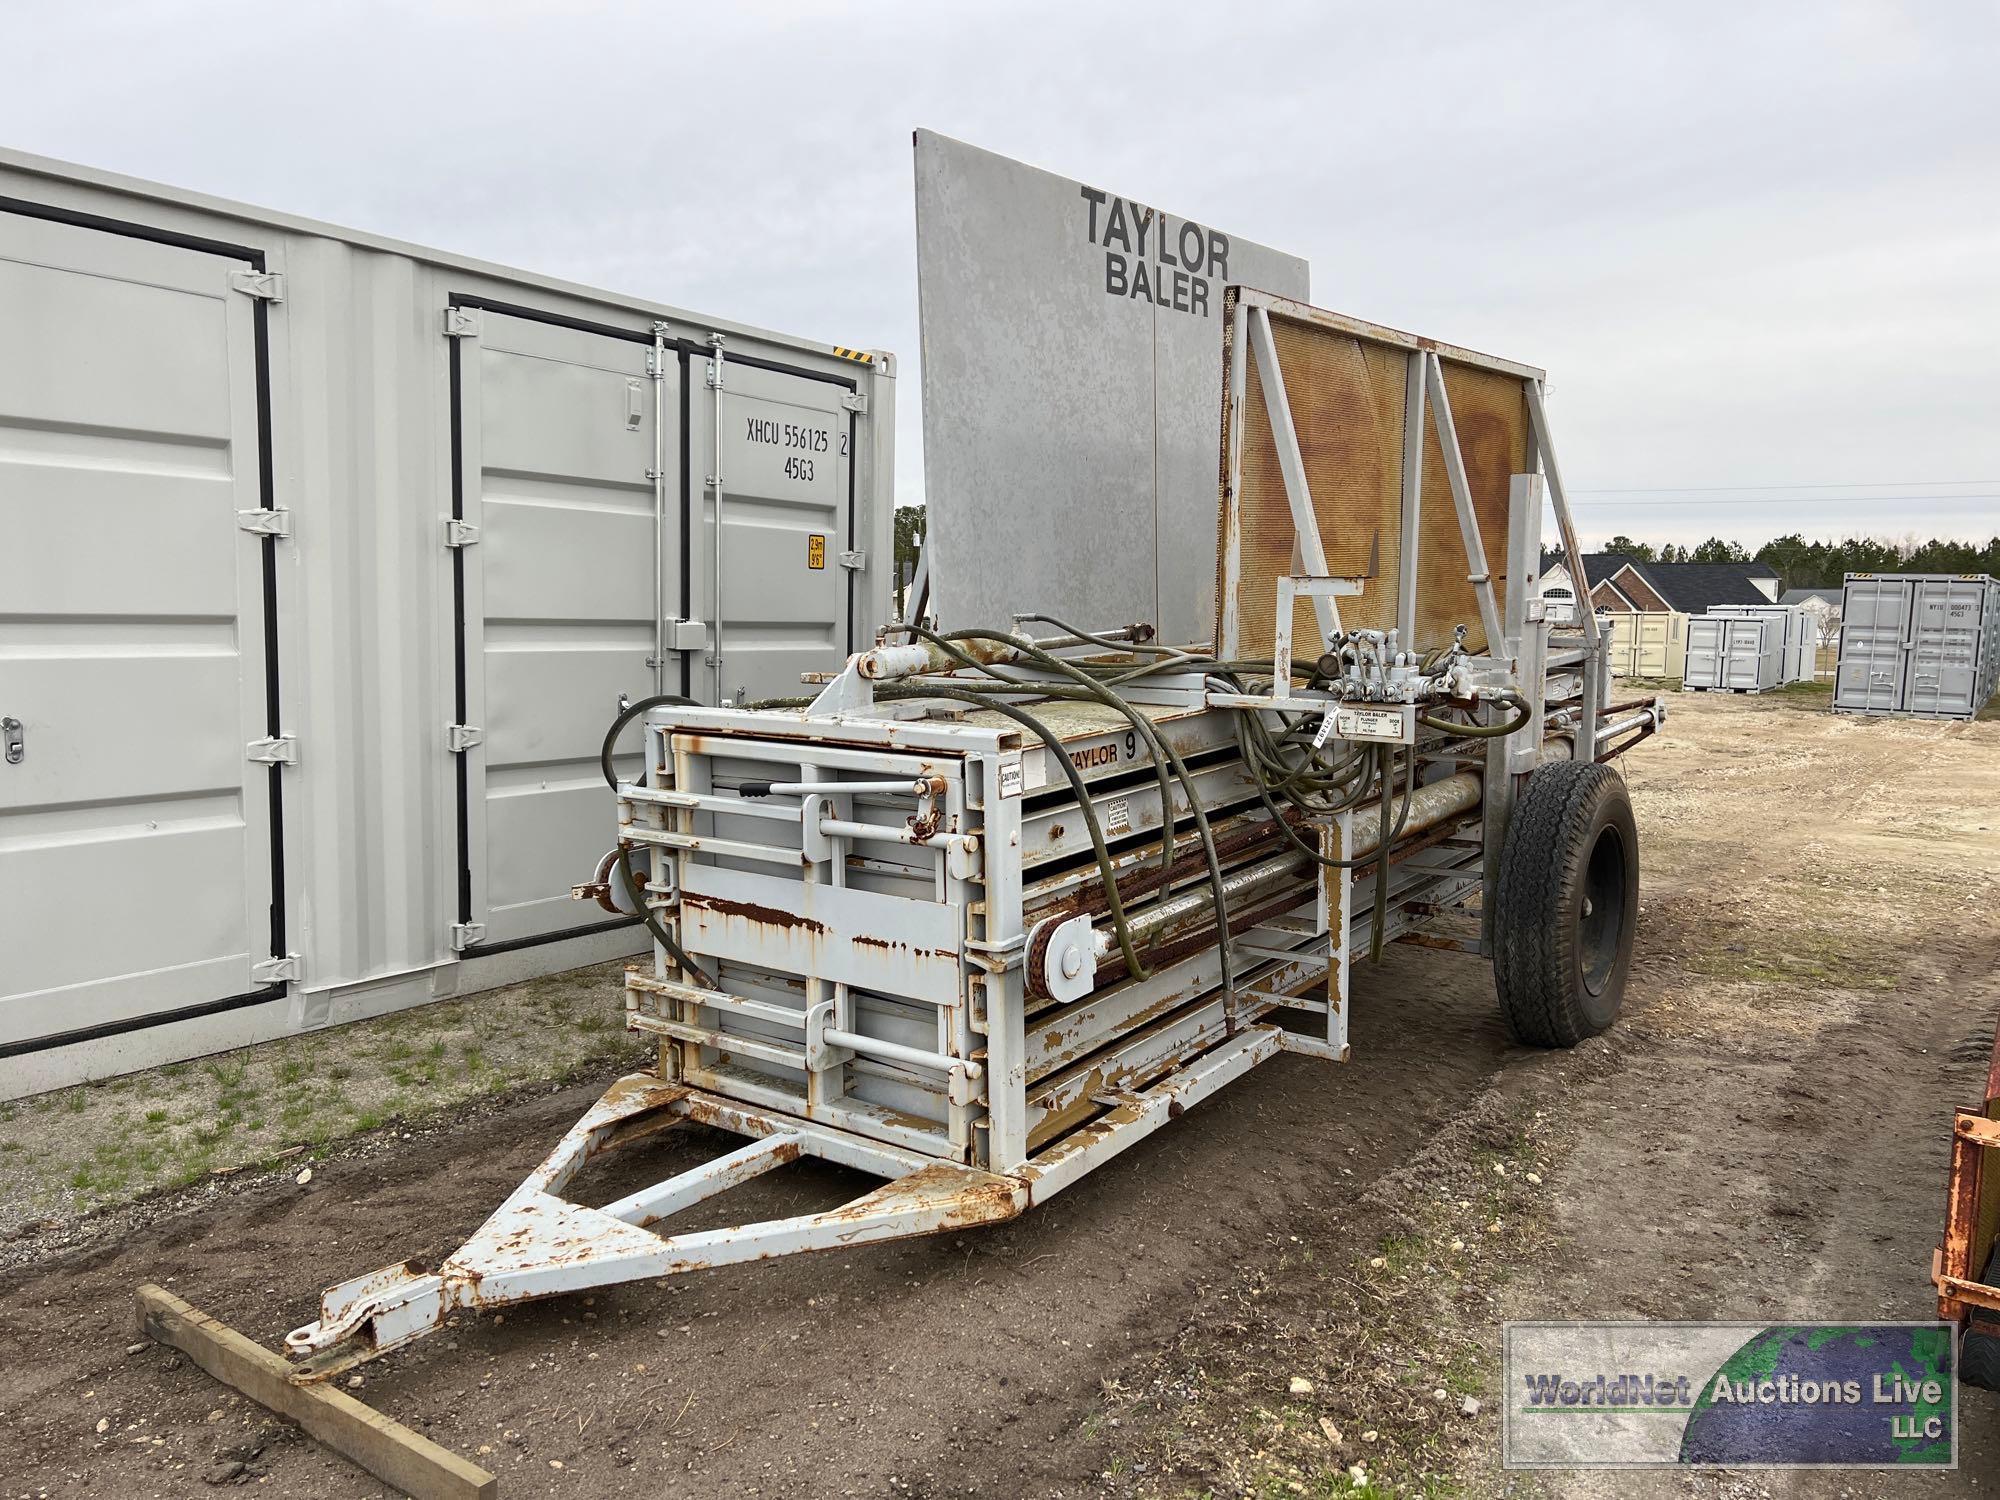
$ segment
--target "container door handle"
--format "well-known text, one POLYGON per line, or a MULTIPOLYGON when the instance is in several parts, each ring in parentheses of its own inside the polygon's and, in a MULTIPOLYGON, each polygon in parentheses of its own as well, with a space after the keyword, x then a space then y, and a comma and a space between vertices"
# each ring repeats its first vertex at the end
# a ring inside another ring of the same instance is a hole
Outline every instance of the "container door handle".
POLYGON ((19 764, 25 759, 24 726, 20 719, 9 716, 0 719, 0 739, 4 740, 5 761, 9 764, 19 764))

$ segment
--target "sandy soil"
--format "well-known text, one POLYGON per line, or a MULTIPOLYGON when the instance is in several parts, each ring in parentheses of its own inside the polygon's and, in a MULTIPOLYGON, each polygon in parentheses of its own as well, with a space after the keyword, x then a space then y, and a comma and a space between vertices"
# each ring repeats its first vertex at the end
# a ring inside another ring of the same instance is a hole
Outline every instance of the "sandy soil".
MULTIPOLYGON (((1993 899, 2000 888, 2000 727, 1845 721, 1793 701, 1681 696, 1666 733, 1630 758, 1646 868, 1638 970, 1621 1026, 1573 1054, 1535 1054, 1508 1046, 1481 962, 1408 946, 1356 974, 1355 1061, 1341 1069, 1285 1058, 1255 1073, 1023 1221, 985 1232, 695 1276, 475 1319, 367 1369, 361 1397, 495 1469, 510 1496, 1346 1494, 1351 1464, 1413 1495, 1980 1495, 2000 1481, 2000 1401, 1967 1392, 1963 1469, 1955 1476, 1812 1475, 1506 1476, 1497 1469, 1499 1324, 1518 1317, 1924 1318, 1952 1103, 1974 1096, 2000 1003, 1993 899)), ((199 1496, 223 1473, 272 1495, 364 1496, 381 1486, 129 1331, 131 1288, 154 1279, 264 1341, 309 1316, 322 1285, 408 1255, 438 1257, 475 1225, 595 1094, 596 1077, 405 1138, 385 1132, 319 1162, 308 1185, 269 1172, 67 1225, 0 1277, 0 1491, 8 1495, 199 1496)), ((837 1170, 800 1166, 744 1189, 739 1212, 804 1208, 854 1188, 837 1170)), ((718 1138, 670 1135, 605 1164, 606 1195, 715 1150, 718 1138)))

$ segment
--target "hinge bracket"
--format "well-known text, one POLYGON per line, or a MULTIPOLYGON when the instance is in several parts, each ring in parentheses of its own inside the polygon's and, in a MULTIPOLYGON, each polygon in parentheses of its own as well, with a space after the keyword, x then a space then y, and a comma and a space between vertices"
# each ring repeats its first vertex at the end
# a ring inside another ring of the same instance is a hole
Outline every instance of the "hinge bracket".
POLYGON ((844 551, 838 554, 839 565, 843 568, 851 570, 860 570, 866 567, 866 551, 844 551))
POLYGON ((447 725, 447 746, 450 753, 463 753, 483 742, 483 729, 473 726, 458 724, 447 725))
POLYGON ((474 545, 479 541, 479 527, 475 524, 456 518, 448 518, 445 522, 445 545, 449 548, 459 548, 474 545))
POLYGON ((865 393, 857 391, 846 391, 841 398, 841 404, 847 410, 854 413, 865 415, 868 410, 868 399, 865 393))
POLYGON ((723 348, 724 336, 719 333, 710 333, 707 340, 712 352, 706 382, 709 388, 720 391, 724 388, 724 366, 725 358, 723 348))
POLYGON ((478 944, 483 937, 485 929, 484 924, 474 923, 453 923, 450 929, 450 943, 453 951, 463 951, 478 944))
POLYGON ((279 304, 284 300, 284 278, 283 273, 251 270, 238 270, 231 273, 230 280, 231 288, 254 299, 279 304))
POLYGON ((257 763, 287 765, 297 765, 299 759, 297 738, 293 736, 275 736, 249 742, 246 748, 246 760, 257 763))
POLYGON ((284 508, 260 508, 237 511, 237 522, 239 529, 253 534, 287 538, 293 536, 291 512, 284 508))
POLYGON ((481 331, 481 311, 476 308, 446 307, 443 313, 443 331, 445 336, 455 338, 478 337, 481 331))
POLYGON ((274 956, 253 963, 251 971, 252 983, 271 984, 300 981, 303 977, 303 967, 300 955, 294 953, 281 956, 274 956))

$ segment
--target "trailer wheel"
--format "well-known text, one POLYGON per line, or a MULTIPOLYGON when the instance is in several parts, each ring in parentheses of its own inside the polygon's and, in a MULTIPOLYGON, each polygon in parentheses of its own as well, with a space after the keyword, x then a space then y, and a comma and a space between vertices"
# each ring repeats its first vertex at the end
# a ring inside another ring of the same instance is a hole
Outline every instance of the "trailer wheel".
POLYGON ((1637 835, 1624 780, 1608 766, 1556 760, 1532 772, 1512 812, 1498 874, 1493 927, 1495 980, 1503 1016, 1517 1041, 1541 1047, 1570 1047, 1607 1029, 1620 1014, 1635 932, 1639 883, 1637 835))
MULTIPOLYGON (((1959 1348, 1957 1372, 1963 1382, 1993 1391, 2000 1391, 2000 1320, 1986 1321, 1993 1316, 1976 1310, 1968 1320, 1959 1348)), ((2000 1247, 1989 1256, 1980 1278, 1988 1286, 1996 1284, 1995 1277, 2000 1275, 2000 1247)))

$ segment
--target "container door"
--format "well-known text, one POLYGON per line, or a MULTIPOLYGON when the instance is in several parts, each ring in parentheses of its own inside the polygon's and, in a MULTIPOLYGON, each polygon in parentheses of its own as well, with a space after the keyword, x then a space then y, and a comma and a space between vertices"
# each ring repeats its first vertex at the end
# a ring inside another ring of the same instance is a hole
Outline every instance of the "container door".
POLYGON ((1715 688, 1723 685, 1723 620, 1712 618, 1695 619, 1690 622, 1685 663, 1684 686, 1691 688, 1715 688))
POLYGON ((1725 651, 1726 665, 1725 685, 1731 688, 1756 690, 1772 685, 1773 671, 1769 641, 1772 632, 1767 621, 1753 618, 1727 618, 1721 624, 1726 641, 1725 651))
POLYGON ((266 494, 259 441, 260 303, 231 285, 247 261, 0 211, 0 641, 0 711, 7 748, 0 762, 0 1056, 101 1036, 284 993, 267 964, 284 931, 272 883, 278 856, 278 766, 249 758, 275 729, 276 677, 266 632, 276 587, 275 538, 256 529, 266 494))
MULTIPOLYGON (((622 703, 654 692, 655 545, 671 605, 678 602, 682 523, 678 484, 679 364, 669 359, 657 379, 649 372, 654 343, 486 311, 461 310, 451 352, 455 385, 455 510, 465 526, 453 555, 461 615, 457 646, 460 866, 455 947, 466 953, 528 944, 622 923, 569 897, 615 842, 615 808, 597 763, 602 735, 622 703), (671 516, 662 536, 655 536, 655 430, 663 418, 671 516)), ((677 667, 666 687, 679 690, 677 667)))
POLYGON ((1913 580, 1910 638, 1911 651, 1904 706, 1908 711, 1930 715, 1969 716, 1979 708, 1980 664, 1979 655, 1985 585, 1978 579, 1913 580))
POLYGON ((1906 647, 1910 618, 1910 581, 1903 579, 1853 578, 1845 584, 1835 692, 1835 708, 1859 712, 1890 713, 1901 708, 1908 654, 1906 647))
POLYGON ((837 671, 852 648, 852 574, 841 557, 856 545, 852 539, 854 413, 848 409, 849 385, 729 359, 725 350, 719 393, 712 387, 714 360, 697 360, 690 442, 704 496, 693 549, 692 574, 698 611, 709 627, 709 650, 693 676, 697 694, 711 701, 800 696, 802 673, 837 671), (715 525, 717 482, 722 516, 719 551, 715 525), (719 577, 720 620, 714 603, 719 577))

